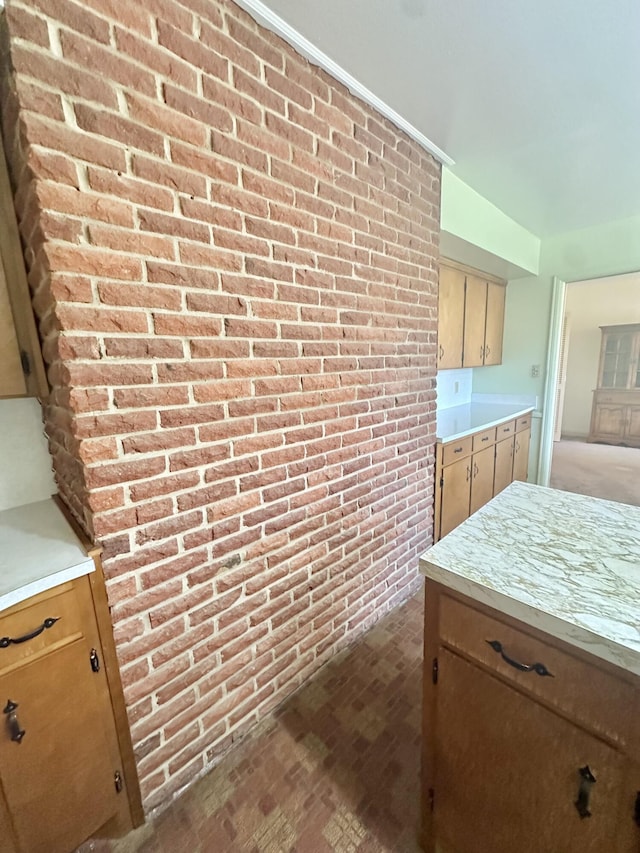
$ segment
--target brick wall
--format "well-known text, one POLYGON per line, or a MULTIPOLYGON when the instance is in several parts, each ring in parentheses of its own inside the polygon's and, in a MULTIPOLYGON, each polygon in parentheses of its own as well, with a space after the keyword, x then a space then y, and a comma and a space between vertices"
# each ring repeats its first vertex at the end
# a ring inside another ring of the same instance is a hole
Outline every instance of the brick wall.
POLYGON ((418 587, 417 558, 430 542, 435 414, 436 269, 440 167, 425 151, 228 1, 220 0, 8 0, 3 43, 14 73, 4 79, 3 125, 29 272, 52 388, 45 415, 59 489, 91 534, 102 543, 114 628, 145 804, 154 809, 197 775, 334 653, 418 587))

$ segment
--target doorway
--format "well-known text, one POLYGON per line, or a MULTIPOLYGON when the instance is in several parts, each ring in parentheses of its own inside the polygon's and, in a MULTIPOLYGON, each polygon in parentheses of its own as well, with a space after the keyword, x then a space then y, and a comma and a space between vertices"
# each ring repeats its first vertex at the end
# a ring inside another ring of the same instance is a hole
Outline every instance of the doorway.
POLYGON ((635 336, 632 324, 640 324, 640 272, 572 283, 565 285, 564 305, 558 331, 553 423, 553 437, 549 483, 553 487, 640 506, 640 450, 632 428, 634 405, 640 418, 640 382, 636 373, 640 357, 640 335, 635 336), (624 376, 605 370, 605 365, 631 365, 624 376), (609 434, 603 434, 602 424, 606 418, 609 434))

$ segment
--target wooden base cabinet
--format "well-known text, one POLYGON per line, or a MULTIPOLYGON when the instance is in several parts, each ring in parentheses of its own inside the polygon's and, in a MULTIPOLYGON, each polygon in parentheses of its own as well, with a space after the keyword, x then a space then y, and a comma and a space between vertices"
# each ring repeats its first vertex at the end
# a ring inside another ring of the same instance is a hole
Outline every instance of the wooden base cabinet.
POLYGON ((436 478, 434 522, 434 542, 445 536, 516 479, 526 481, 531 433, 531 415, 527 414, 518 418, 452 442, 437 444, 436 457, 436 478))
POLYGON ((102 577, 86 576, 61 585, 0 613, 0 680, 0 853, 69 853, 96 832, 103 836, 121 835, 143 820, 133 759, 119 683, 114 685, 117 669, 113 650, 105 647, 97 619, 92 585, 99 586, 102 577))
POLYGON ((423 793, 423 849, 428 853, 639 853, 640 831, 637 803, 640 781, 637 714, 640 709, 640 693, 631 676, 572 650, 534 630, 428 582, 425 633, 423 793), (518 671, 491 648, 488 641, 502 641, 506 657, 529 663, 535 660, 547 666, 554 678, 518 671))

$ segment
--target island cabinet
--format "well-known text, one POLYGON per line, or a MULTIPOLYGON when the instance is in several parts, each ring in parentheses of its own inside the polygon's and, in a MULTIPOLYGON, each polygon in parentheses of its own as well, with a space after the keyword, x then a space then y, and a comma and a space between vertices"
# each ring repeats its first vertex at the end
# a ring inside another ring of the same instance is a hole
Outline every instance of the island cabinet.
POLYGON ((115 654, 112 643, 101 577, 94 572, 62 583, 0 612, 0 853, 70 853, 91 835, 121 835, 143 819, 115 654))
POLYGON ((440 266, 439 288, 438 353, 438 369, 486 366, 500 364, 502 360, 506 282, 474 269, 443 259, 440 266))
POLYGON ((458 439, 438 443, 436 449, 436 472, 434 542, 446 535, 510 484, 514 479, 526 480, 528 463, 531 428, 531 414, 527 413, 487 429, 482 429, 458 439))
POLYGON ((426 586, 423 765, 423 850, 430 853, 638 853, 640 849, 640 694, 637 677, 428 579, 426 586))

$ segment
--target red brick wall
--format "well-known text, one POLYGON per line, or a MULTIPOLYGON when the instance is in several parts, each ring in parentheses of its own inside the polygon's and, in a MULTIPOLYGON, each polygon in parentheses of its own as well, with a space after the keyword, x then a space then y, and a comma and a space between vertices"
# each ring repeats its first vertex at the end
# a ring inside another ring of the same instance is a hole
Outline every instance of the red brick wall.
POLYGON ((223 0, 9 0, 4 44, 15 72, 4 84, 3 125, 31 282, 52 388, 45 415, 60 492, 102 545, 116 639, 146 808, 154 808, 191 780, 328 658, 418 586, 417 558, 430 542, 435 411, 436 274, 440 167, 423 149, 233 5, 223 0))

